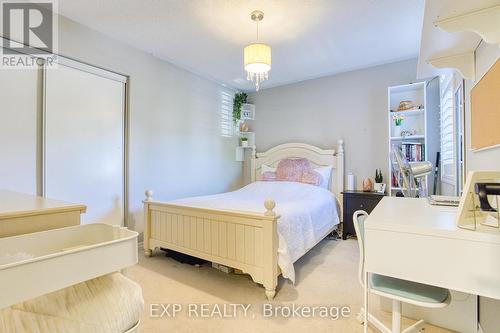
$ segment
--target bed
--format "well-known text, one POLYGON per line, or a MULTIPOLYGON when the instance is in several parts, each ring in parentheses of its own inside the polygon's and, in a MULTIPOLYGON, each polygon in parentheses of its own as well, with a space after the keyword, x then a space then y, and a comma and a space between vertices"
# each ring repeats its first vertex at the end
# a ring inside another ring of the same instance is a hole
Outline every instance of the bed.
POLYGON ((343 141, 339 140, 337 149, 324 150, 311 145, 300 143, 290 143, 277 146, 265 152, 255 154, 251 162, 251 175, 252 183, 236 191, 211 196, 195 197, 166 202, 154 201, 151 190, 147 190, 144 202, 144 247, 146 256, 152 256, 155 248, 169 249, 241 270, 251 276, 254 281, 264 286, 266 297, 270 300, 274 298, 279 274, 294 281, 293 263, 301 257, 337 227, 339 223, 341 195, 344 183, 344 152, 343 141), (332 166, 332 172, 326 188, 301 183, 270 181, 261 181, 263 169, 276 167, 281 160, 300 158, 307 159, 314 168, 332 166))

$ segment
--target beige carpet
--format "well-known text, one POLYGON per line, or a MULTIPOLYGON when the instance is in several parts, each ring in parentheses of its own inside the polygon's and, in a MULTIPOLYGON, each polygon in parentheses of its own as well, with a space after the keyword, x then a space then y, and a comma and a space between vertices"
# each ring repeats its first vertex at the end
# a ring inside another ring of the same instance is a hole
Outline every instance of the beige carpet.
MULTIPOLYGON (((273 305, 298 306, 349 306, 353 312, 348 317, 335 320, 328 318, 321 318, 318 314, 313 318, 286 318, 282 316, 273 318, 263 318, 262 304, 266 302, 263 288, 253 282, 248 276, 222 273, 207 264, 199 268, 179 263, 159 252, 152 258, 146 258, 140 253, 139 264, 128 270, 128 276, 142 286, 145 300, 145 306, 140 333, 192 332, 363 332, 363 328, 356 320, 355 316, 362 304, 363 294, 357 279, 358 251, 356 240, 334 241, 326 239, 295 264, 297 279, 295 286, 281 278, 273 305), (236 318, 220 318, 218 311, 215 318, 202 318, 202 304, 209 304, 207 310, 212 312, 216 303, 221 311, 225 303, 227 310, 226 315, 231 315, 233 311, 229 304, 251 304, 245 318, 243 309, 238 310, 236 318), (173 318, 172 305, 168 310, 169 318, 160 305, 155 304, 180 304, 181 310, 173 318), (153 314, 160 317, 154 318, 150 316, 150 305, 153 304, 153 314), (194 303, 193 310, 189 316, 189 303, 194 303)), ((388 325, 390 322, 390 314, 374 309, 372 312, 388 325)), ((442 333, 450 331, 429 326, 425 333, 442 333)), ((404 318, 403 327, 413 322, 404 318)), ((377 306, 379 300, 373 299, 371 304, 377 306)))

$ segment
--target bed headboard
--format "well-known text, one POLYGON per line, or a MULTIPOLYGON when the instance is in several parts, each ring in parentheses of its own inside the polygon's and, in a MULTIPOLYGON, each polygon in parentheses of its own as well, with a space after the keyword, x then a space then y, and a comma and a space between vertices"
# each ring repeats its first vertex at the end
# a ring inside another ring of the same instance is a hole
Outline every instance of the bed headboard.
POLYGON ((251 182, 261 179, 261 166, 264 164, 270 166, 276 167, 280 160, 287 158, 306 158, 311 162, 314 167, 329 166, 333 167, 330 183, 330 189, 335 195, 340 202, 342 197, 341 193, 344 189, 344 149, 343 140, 338 140, 338 145, 337 149, 331 149, 325 150, 308 144, 300 143, 293 143, 281 144, 261 153, 256 153, 251 163, 251 182))

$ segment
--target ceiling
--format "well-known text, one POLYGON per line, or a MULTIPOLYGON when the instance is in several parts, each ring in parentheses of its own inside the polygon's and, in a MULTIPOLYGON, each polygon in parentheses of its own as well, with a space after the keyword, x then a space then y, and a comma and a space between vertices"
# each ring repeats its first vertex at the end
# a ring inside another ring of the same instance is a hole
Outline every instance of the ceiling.
POLYGON ((265 17, 260 26, 260 41, 272 45, 272 68, 269 79, 263 83, 263 89, 361 68, 418 57, 425 1, 414 0, 223 0, 59 0, 59 12, 64 16, 202 76, 242 90, 253 90, 253 85, 246 81, 246 75, 243 69, 243 46, 255 41, 256 26, 250 19, 250 12, 256 9, 264 11, 265 17))

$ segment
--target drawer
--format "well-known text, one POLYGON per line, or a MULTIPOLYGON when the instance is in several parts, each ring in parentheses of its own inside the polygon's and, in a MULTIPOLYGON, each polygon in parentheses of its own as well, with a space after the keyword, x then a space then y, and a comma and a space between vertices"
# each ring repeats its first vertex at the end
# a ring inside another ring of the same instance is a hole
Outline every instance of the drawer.
POLYGON ((350 199, 347 203, 347 207, 346 207, 348 212, 353 213, 357 210, 363 210, 369 213, 374 209, 380 200, 378 199, 356 198, 350 198, 350 199))

